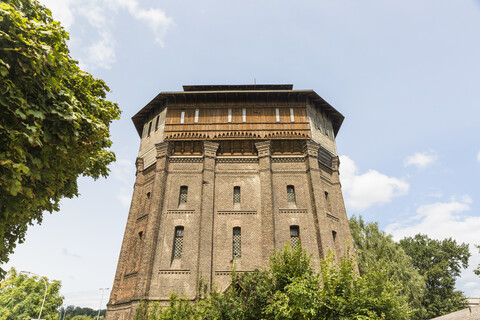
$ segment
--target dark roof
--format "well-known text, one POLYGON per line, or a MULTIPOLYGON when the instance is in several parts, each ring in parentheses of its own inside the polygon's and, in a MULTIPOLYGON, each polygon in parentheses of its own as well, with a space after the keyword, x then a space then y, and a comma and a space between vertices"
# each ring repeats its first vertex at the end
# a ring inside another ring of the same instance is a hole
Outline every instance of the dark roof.
POLYGON ((252 85, 184 85, 183 87, 184 91, 241 91, 262 90, 266 91, 283 90, 293 90, 293 84, 254 84, 252 85))
POLYGON ((238 102, 257 101, 262 98, 275 99, 289 101, 298 101, 304 98, 308 98, 317 106, 327 113, 332 120, 333 128, 336 136, 345 117, 322 98, 314 90, 292 90, 293 85, 200 85, 196 86, 192 85, 184 86, 185 91, 173 92, 161 92, 136 114, 131 118, 140 137, 141 136, 145 120, 153 109, 157 107, 163 107, 167 102, 174 103, 178 102, 183 103, 190 103, 194 104, 198 102, 214 101, 219 103, 228 101, 231 102, 238 102))

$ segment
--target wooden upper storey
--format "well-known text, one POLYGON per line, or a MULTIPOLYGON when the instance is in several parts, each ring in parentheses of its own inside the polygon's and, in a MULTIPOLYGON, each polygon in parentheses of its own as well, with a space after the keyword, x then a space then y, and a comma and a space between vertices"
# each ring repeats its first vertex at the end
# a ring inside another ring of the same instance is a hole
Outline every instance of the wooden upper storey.
POLYGON ((164 140, 200 140, 233 139, 312 139, 312 111, 320 113, 327 119, 331 136, 336 135, 344 118, 341 114, 320 97, 312 90, 292 90, 292 85, 230 85, 210 86, 184 86, 184 92, 162 92, 136 114, 132 119, 140 136, 144 130, 150 131, 148 123, 155 127, 163 112, 164 118, 164 140))

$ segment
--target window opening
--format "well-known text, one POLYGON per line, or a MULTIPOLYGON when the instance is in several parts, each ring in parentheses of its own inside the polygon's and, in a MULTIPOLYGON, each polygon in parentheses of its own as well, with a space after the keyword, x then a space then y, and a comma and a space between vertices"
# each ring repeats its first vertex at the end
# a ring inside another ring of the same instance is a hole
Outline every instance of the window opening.
POLYGON ((279 108, 275 108, 276 122, 280 122, 280 117, 279 108))
POLYGON ((138 234, 140 240, 143 240, 143 233, 141 230, 138 234))
POLYGON ((152 122, 150 122, 149 125, 148 129, 148 133, 147 136, 150 136, 151 131, 152 127, 152 122))
POLYGON ((182 186, 180 187, 179 200, 179 204, 186 203, 187 203, 188 187, 186 186, 182 186))
POLYGON ((228 108, 228 122, 232 122, 232 109, 230 108, 228 108))
POLYGON ((287 201, 290 202, 296 202, 295 195, 295 190, 293 185, 288 185, 287 188, 287 201))
POLYGON ((159 120, 159 116, 157 116, 155 126, 155 131, 158 130, 159 120))
POLYGON ((336 242, 337 232, 332 230, 332 236, 334 243, 336 242))
POLYGON ((235 186, 233 192, 233 201, 234 205, 236 203, 240 203, 241 201, 241 197, 240 188, 239 186, 235 186))
POLYGON ((195 109, 195 113, 194 122, 197 123, 198 123, 199 115, 199 109, 195 109))
POLYGON ((185 110, 183 110, 185 109, 181 110, 180 123, 183 124, 185 119, 185 110))
POLYGON ((236 227, 234 228, 233 229, 233 235, 232 252, 233 258, 240 258, 241 256, 241 229, 240 227, 236 227))
POLYGON ((291 246, 292 249, 297 249, 299 246, 300 239, 299 232, 299 227, 297 226, 290 226, 290 230, 291 246))
POLYGON ((245 122, 246 122, 246 108, 242 108, 242 121, 245 122))
POLYGON ((294 122, 295 120, 294 113, 294 109, 292 108, 290 108, 290 118, 291 122, 294 122))
POLYGON ((327 212, 331 213, 331 211, 332 213, 330 200, 328 192, 325 191, 324 193, 325 195, 325 199, 327 210, 327 212))
POLYGON ((184 227, 182 226, 175 228, 174 243, 173 254, 173 258, 181 258, 182 255, 183 245, 184 227))

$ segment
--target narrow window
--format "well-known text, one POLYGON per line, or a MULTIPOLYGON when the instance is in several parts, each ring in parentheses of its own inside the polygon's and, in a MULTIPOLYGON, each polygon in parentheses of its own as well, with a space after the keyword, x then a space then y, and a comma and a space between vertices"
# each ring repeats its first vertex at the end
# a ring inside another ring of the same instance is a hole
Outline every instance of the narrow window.
POLYGON ((233 200, 234 204, 236 203, 240 203, 241 201, 241 197, 240 188, 239 186, 235 186, 233 192, 233 200))
POLYGON ((180 123, 183 124, 185 119, 185 110, 183 110, 185 109, 181 110, 180 123))
POLYGON ((140 240, 143 240, 143 233, 141 230, 138 234, 140 240))
POLYGON ((246 122, 246 108, 242 108, 242 121, 245 122, 246 122))
POLYGON ((147 136, 150 136, 151 131, 152 127, 152 122, 150 122, 149 125, 148 129, 148 133, 147 136))
POLYGON ((337 232, 332 230, 332 236, 334 243, 336 242, 337 232))
POLYGON ((173 249, 173 258, 181 258, 182 254, 183 246, 184 226, 180 226, 175 228, 174 242, 173 249))
POLYGON ((280 117, 279 108, 275 108, 276 122, 280 122, 280 117))
POLYGON ((198 123, 199 115, 199 109, 195 109, 195 113, 194 122, 197 123, 198 123))
POLYGON ((288 185, 287 188, 287 201, 295 203, 296 202, 295 195, 295 190, 293 185, 288 185))
POLYGON ((228 122, 232 122, 232 109, 230 108, 228 108, 228 122))
POLYGON ((294 110, 293 108, 290 108, 290 118, 291 122, 294 122, 295 121, 294 110))
POLYGON ((232 252, 233 258, 240 258, 241 256, 241 229, 240 227, 236 227, 234 228, 233 229, 233 235, 232 252))
POLYGON ((325 195, 325 200, 326 204, 327 212, 331 213, 331 211, 332 213, 330 200, 328 192, 325 191, 324 193, 325 195))
POLYGON ((155 126, 155 131, 158 130, 159 120, 159 116, 157 116, 155 126))
POLYGON ((297 249, 299 245, 299 238, 300 240, 299 231, 299 227, 297 226, 290 226, 290 230, 291 246, 292 249, 297 249))
POLYGON ((182 186, 180 187, 179 200, 179 204, 186 203, 187 203, 188 187, 186 186, 182 186))

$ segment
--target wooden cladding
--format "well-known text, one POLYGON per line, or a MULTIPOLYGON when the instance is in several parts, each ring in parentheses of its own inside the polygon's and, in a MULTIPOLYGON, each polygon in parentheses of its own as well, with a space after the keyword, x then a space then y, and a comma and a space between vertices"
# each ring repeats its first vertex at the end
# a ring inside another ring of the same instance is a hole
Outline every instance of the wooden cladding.
POLYGON ((219 147, 217 153, 219 155, 257 155, 257 151, 254 145, 254 142, 250 140, 240 140, 226 141, 224 140, 219 142, 219 147))
MULTIPOLYGON (((219 147, 216 154, 222 156, 229 155, 258 155, 255 145, 255 140, 219 140, 219 147)), ((294 155, 303 154, 304 141, 300 140, 272 140, 272 155, 294 155)), ((174 141, 172 148, 172 155, 202 155, 203 147, 203 141, 174 141)))
POLYGON ((305 107, 298 107, 285 106, 283 107, 240 107, 230 108, 226 107, 218 108, 187 108, 169 107, 165 127, 165 140, 194 140, 237 139, 310 139, 310 132, 309 121, 305 107))
POLYGON ((276 155, 303 154, 303 150, 304 144, 302 140, 272 140, 272 154, 276 155))
POLYGON ((177 141, 173 143, 172 154, 175 155, 202 155, 203 147, 203 143, 200 141, 177 141))

